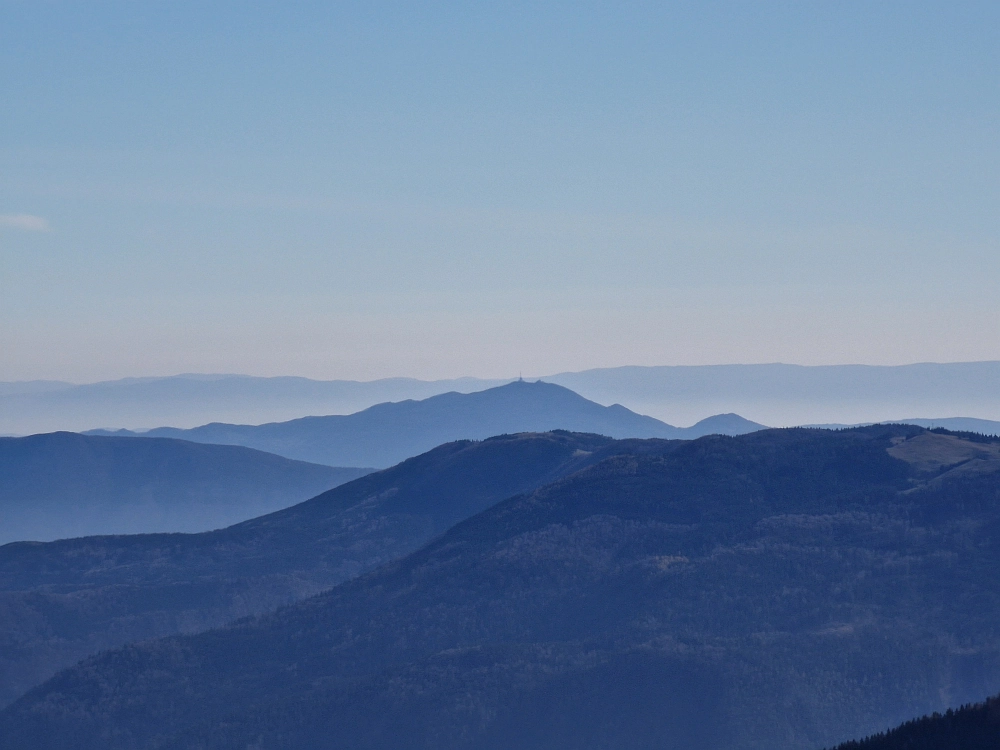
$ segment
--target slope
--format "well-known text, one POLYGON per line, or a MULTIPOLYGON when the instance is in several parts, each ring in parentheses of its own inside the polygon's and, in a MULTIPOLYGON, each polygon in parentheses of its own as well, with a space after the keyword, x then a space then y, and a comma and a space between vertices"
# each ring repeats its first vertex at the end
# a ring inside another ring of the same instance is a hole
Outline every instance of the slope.
POLYGON ((20 438, 0 438, 0 544, 21 540, 47 540, 85 535, 178 531, 193 532, 219 528, 292 505, 369 472, 365 469, 335 468, 301 462, 242 447, 204 445, 172 439, 137 441, 126 438, 84 436, 71 433, 53 433, 20 438))
POLYGON ((676 428, 652 418, 637 414, 619 405, 605 406, 587 400, 563 387, 548 383, 517 381, 506 385, 468 394, 450 392, 423 400, 380 404, 355 414, 303 418, 286 422, 258 425, 211 424, 187 430, 160 427, 138 436, 163 436, 209 443, 243 445, 298 459, 333 465, 389 466, 440 444, 459 439, 480 439, 504 433, 541 432, 556 429, 600 434, 615 438, 657 438, 680 439, 698 437, 714 430, 713 421, 728 431, 745 432, 762 427, 731 414, 688 429, 676 428))
MULTIPOLYGON (((478 443, 463 442, 446 445, 390 469, 360 478, 294 507, 224 529, 204 534, 159 534, 74 539, 45 544, 18 542, 0 548, 0 702, 9 701, 32 685, 87 654, 125 642, 176 632, 194 632, 295 601, 408 553, 457 522, 510 495, 526 491, 594 461, 611 451, 666 449, 671 445, 655 441, 632 446, 600 437, 563 434, 506 436, 478 443)), ((155 441, 124 440, 149 449, 155 441)))
POLYGON ((860 741, 850 741, 838 746, 837 750, 995 750, 1000 744, 1000 695, 977 704, 964 706, 958 709, 913 720, 887 732, 877 734, 860 741))
POLYGON ((525 495, 511 498, 458 525, 418 553, 289 608, 221 630, 132 646, 95 657, 59 675, 0 714, 0 747, 99 748, 587 748, 784 749, 821 747, 989 691, 1000 681, 1000 632, 994 615, 1000 605, 999 461, 986 449, 981 469, 934 482, 957 467, 943 462, 928 469, 925 430, 894 425, 835 433, 812 430, 765 431, 737 438, 708 437, 657 455, 614 457, 525 495))

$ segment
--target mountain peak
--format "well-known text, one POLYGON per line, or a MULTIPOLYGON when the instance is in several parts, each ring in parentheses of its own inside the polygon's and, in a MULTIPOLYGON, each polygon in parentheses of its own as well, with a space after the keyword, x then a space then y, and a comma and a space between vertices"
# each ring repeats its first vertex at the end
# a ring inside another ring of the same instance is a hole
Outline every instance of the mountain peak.
POLYGON ((747 419, 735 413, 726 413, 712 416, 699 421, 689 429, 692 433, 737 435, 758 431, 767 427, 747 419))
POLYGON ((709 418, 690 428, 678 428, 654 418, 636 413, 618 403, 608 407, 590 400, 564 386, 542 380, 517 379, 488 389, 466 393, 451 391, 424 399, 381 403, 353 414, 303 417, 290 421, 257 425, 209 424, 187 430, 160 428, 141 433, 141 437, 170 437, 205 443, 242 445, 292 458, 332 466, 364 466, 387 467, 446 442, 467 439, 480 440, 496 435, 558 430, 603 435, 616 439, 639 438, 691 439, 714 433, 734 435, 759 430, 762 426, 733 414, 709 418))
POLYGON ((448 392, 425 399, 383 403, 349 415, 314 416, 256 426, 215 423, 187 430, 160 428, 141 433, 141 437, 170 437, 205 443, 242 445, 301 460, 333 466, 364 466, 387 467, 444 443, 465 439, 480 440, 496 435, 563 430, 580 433, 598 434, 613 438, 678 438, 677 429, 656 419, 636 413, 620 406, 608 407, 589 400, 563 386, 541 381, 518 380, 473 393, 448 392))

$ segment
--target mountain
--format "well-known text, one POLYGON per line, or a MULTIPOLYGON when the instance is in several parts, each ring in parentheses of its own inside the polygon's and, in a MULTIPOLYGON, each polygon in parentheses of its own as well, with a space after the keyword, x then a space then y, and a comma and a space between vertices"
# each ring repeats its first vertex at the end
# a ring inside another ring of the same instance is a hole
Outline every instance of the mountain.
POLYGON ((484 389, 508 381, 461 378, 452 380, 424 381, 411 378, 391 378, 365 382, 343 380, 321 381, 298 377, 253 377, 241 375, 208 375, 188 374, 168 377, 132 378, 79 385, 54 381, 36 381, 0 383, 0 434, 29 434, 62 430, 81 431, 99 427, 148 427, 167 424, 189 428, 212 421, 261 422, 287 420, 307 414, 345 414, 390 400, 419 399, 450 391, 466 392, 484 389))
POLYGON ((1000 681, 1000 441, 903 426, 878 426, 847 431, 769 430, 734 438, 714 436, 634 455, 614 456, 487 508, 410 555, 297 604, 209 632, 135 644, 93 656, 32 691, 0 713, 0 748, 392 748, 545 749, 794 750, 826 746, 995 691, 1000 681))
POLYGON ((892 730, 872 736, 860 741, 850 741, 839 746, 836 750, 995 750, 1000 744, 1000 695, 980 703, 910 721, 892 730))
POLYGON ((186 430, 160 428, 134 435, 168 437, 207 443, 244 445, 296 459, 333 465, 389 466, 445 442, 462 439, 481 439, 497 434, 546 431, 556 429, 601 434, 616 438, 648 438, 687 439, 722 430, 740 433, 763 428, 736 415, 720 415, 683 430, 628 410, 619 405, 605 406, 587 400, 566 388, 549 383, 517 381, 509 384, 469 394, 450 392, 423 400, 381 404, 347 416, 310 417, 259 426, 212 424, 186 430))
POLYGON ((767 428, 763 425, 746 419, 737 414, 729 413, 712 416, 701 420, 687 428, 677 428, 685 439, 694 439, 714 434, 734 436, 746 434, 767 428))
MULTIPOLYGON (((476 443, 450 443, 390 469, 362 477, 293 507, 211 533, 92 537, 48 543, 16 543, 0 547, 0 706, 83 656, 131 641, 180 632, 193 632, 219 626, 238 617, 264 612, 314 594, 410 552, 458 522, 511 495, 533 489, 614 453, 665 450, 676 444, 661 441, 617 442, 601 436, 561 434, 505 436, 476 443)), ((84 443, 109 444, 123 441, 141 451, 169 441, 82 439, 84 443)), ((236 454, 253 452, 243 449, 226 449, 236 454)), ((181 443, 200 451, 207 447, 181 443)))
POLYGON ((163 531, 202 531, 221 527, 284 508, 367 473, 371 469, 335 468, 300 462, 242 447, 205 445, 170 439, 139 441, 130 438, 85 436, 70 433, 53 433, 20 438, 0 438, 0 544, 21 540, 46 540, 97 534, 145 533, 163 531))
MULTIPOLYGON (((1000 421, 1000 361, 880 366, 851 365, 805 366, 787 364, 621 367, 544 375, 542 380, 564 386, 600 404, 618 404, 673 424, 690 424, 710 414, 737 412, 769 425, 828 423, 852 424, 902 419, 913 414, 967 414, 1000 421)), ((99 427, 144 429, 165 424, 186 428, 213 422, 249 424, 290 420, 308 414, 349 414, 383 402, 425 398, 450 391, 473 392, 499 385, 509 380, 467 378, 433 381, 399 378, 370 381, 322 381, 291 377, 264 378, 241 375, 184 375, 158 378, 134 378, 82 385, 54 382, 0 383, 0 434, 25 434, 63 430, 83 431, 99 427)))
POLYGON ((734 411, 771 425, 797 425, 817 423, 869 423, 879 421, 898 421, 911 414, 973 414, 980 418, 1000 419, 1000 362, 924 363, 896 366, 843 365, 811 366, 776 364, 604 368, 551 375, 544 379, 564 386, 598 403, 621 403, 630 409, 681 424, 708 414, 734 411))

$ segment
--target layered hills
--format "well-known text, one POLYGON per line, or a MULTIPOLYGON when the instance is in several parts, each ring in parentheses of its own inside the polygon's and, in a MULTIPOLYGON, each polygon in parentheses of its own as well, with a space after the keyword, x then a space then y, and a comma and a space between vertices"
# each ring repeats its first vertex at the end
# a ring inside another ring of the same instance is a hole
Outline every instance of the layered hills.
POLYGON ((172 439, 135 440, 117 437, 84 436, 72 433, 52 433, 19 438, 0 438, 0 544, 22 540, 48 540, 89 535, 183 531, 193 532, 219 528, 293 505, 370 471, 356 468, 336 468, 297 461, 242 447, 206 445, 172 439))
MULTIPOLYGON (((387 470, 365 476, 290 508, 210 533, 88 537, 48 543, 19 543, 0 546, 0 704, 8 702, 28 688, 88 654, 134 640, 219 626, 233 619, 270 610, 325 589, 417 549, 450 526, 513 494, 529 491, 611 454, 668 449, 673 444, 660 441, 618 442, 600 436, 560 434, 505 436, 477 443, 467 441, 445 445, 387 470)), ((177 441, 70 437, 59 438, 104 446, 121 443, 142 453, 177 441)), ((179 443, 197 450, 218 451, 218 447, 179 443)), ((226 448, 234 454, 254 453, 242 448, 226 448)))
MULTIPOLYGON (((898 366, 804 366, 779 364, 638 367, 618 367, 548 375, 542 379, 571 389, 585 397, 603 404, 621 403, 634 411, 687 425, 709 414, 738 412, 768 424, 842 423, 847 424, 904 418, 913 415, 964 415, 1000 420, 1000 362, 968 362, 964 363, 926 363, 898 366)), ((394 378, 364 382, 342 380, 320 381, 297 377, 260 378, 241 375, 181 375, 168 377, 133 378, 81 385, 46 381, 0 383, 0 434, 21 434, 106 427, 147 428, 165 424, 189 428, 209 422, 245 424, 285 421, 307 414, 349 414, 383 402, 425 398, 451 391, 474 392, 510 381, 467 378, 434 381, 394 378)))
POLYGON ((763 428, 734 414, 714 416, 689 428, 677 428, 648 416, 637 414, 619 405, 604 406, 586 399, 564 387, 549 383, 519 381, 473 393, 450 392, 422 400, 382 403, 350 415, 315 416, 261 425, 210 424, 191 429, 159 428, 142 433, 117 432, 113 434, 143 437, 169 437, 205 443, 242 445, 296 459, 331 465, 387 467, 446 442, 463 439, 477 440, 504 433, 544 432, 556 429, 600 434, 619 439, 637 438, 691 439, 715 432, 739 434, 763 428))
POLYGON ((209 632, 136 644, 91 657, 40 686, 0 713, 0 747, 95 748, 625 748, 775 750, 830 746, 918 715, 994 693, 1000 681, 1000 481, 1000 448, 996 441, 906 426, 878 426, 847 431, 769 430, 735 438, 716 436, 615 456, 615 446, 579 448, 593 464, 486 508, 408 556, 279 611, 209 632))

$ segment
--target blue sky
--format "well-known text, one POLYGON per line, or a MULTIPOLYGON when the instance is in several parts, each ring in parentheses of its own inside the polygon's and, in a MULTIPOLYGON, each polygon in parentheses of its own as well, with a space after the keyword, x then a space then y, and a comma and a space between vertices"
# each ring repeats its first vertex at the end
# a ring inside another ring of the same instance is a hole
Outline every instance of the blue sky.
POLYGON ((310 3, 0 1, 0 379, 59 378, 77 381, 194 371, 346 377, 540 374, 595 366, 778 361, 816 363, 1000 359, 1000 20, 997 3, 310 3))

